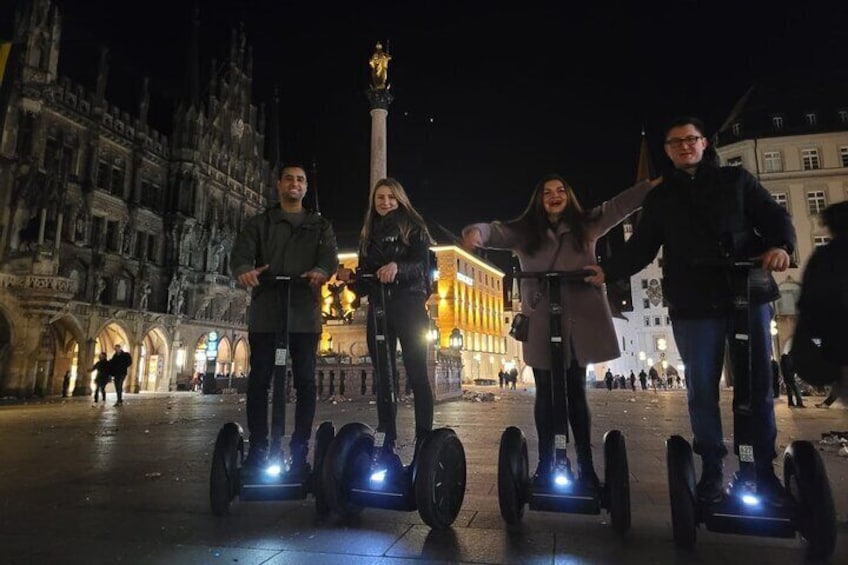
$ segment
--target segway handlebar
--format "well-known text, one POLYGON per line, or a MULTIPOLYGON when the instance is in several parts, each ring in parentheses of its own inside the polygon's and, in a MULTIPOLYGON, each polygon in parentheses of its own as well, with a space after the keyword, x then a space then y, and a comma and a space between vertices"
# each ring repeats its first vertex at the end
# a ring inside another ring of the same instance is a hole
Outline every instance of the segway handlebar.
MULTIPOLYGON (((363 281, 374 282, 380 283, 379 279, 375 273, 358 273, 354 275, 351 281, 352 282, 358 279, 363 281)), ((394 282, 389 284, 397 284, 397 277, 394 282)), ((385 282, 381 284, 386 284, 385 282)))
POLYGON ((570 281, 582 281, 587 277, 593 276, 595 272, 588 269, 580 269, 576 270, 554 271, 517 271, 513 273, 513 277, 520 279, 527 279, 558 278, 570 281))
POLYGON ((700 258, 691 260, 691 265, 695 267, 735 268, 738 269, 751 269, 760 267, 761 263, 755 259, 718 258, 700 258))
POLYGON ((294 281, 296 277, 294 277, 291 275, 280 275, 265 273, 261 273, 258 277, 260 284, 277 283, 286 282, 290 282, 294 281))

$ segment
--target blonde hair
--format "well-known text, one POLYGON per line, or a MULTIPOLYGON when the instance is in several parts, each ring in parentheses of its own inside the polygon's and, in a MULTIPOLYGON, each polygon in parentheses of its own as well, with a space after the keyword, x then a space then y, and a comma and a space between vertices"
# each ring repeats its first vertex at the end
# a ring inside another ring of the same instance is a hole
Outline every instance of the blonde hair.
POLYGON ((410 234, 415 228, 419 229, 426 238, 429 244, 435 244, 428 232, 425 221, 412 205, 406 192, 400 182, 393 178, 387 177, 377 181, 370 191, 368 208, 366 212, 362 229, 360 233, 360 250, 364 256, 367 251, 367 243, 373 228, 374 222, 377 216, 375 202, 376 191, 383 186, 388 187, 398 203, 398 208, 396 212, 399 212, 398 222, 401 240, 404 245, 410 246, 410 234))

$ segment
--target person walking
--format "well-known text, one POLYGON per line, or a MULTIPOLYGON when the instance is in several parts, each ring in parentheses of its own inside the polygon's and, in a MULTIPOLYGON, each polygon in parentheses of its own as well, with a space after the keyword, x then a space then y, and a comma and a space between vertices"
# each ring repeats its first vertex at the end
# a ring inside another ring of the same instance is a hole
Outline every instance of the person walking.
POLYGON ((631 370, 630 373, 629 378, 631 389, 634 393, 636 390, 636 376, 633 370, 631 370))
POLYGON ((640 383, 641 388, 644 392, 648 390, 647 383, 647 375, 644 370, 645 369, 641 369, 639 374, 638 376, 640 383))
POLYGON ((70 370, 67 370, 63 377, 62 386, 62 397, 66 399, 69 395, 69 391, 71 376, 70 370))
POLYGON ((99 359, 89 370, 88 372, 95 371, 95 384, 94 403, 98 403, 98 397, 101 396, 104 403, 106 402, 106 386, 110 380, 109 369, 109 362, 107 359, 107 355, 104 351, 99 354, 99 359))
MULTIPOLYGON (((132 364, 132 356, 127 352, 122 350, 122 344, 114 344, 114 353, 112 357, 109 361, 108 372, 114 382, 117 398, 116 402, 114 406, 123 406, 123 384, 129 368, 132 364)), ((105 401, 105 388, 104 390, 104 403, 105 401)))
MULTIPOLYGON (((280 202, 247 220, 232 247, 230 261, 232 272, 239 285, 250 290, 251 300, 248 318, 248 340, 250 347, 250 370, 248 376, 246 407, 250 446, 245 465, 255 467, 263 465, 268 458, 282 458, 282 444, 268 444, 268 397, 275 366, 275 343, 280 329, 280 320, 284 319, 283 302, 277 283, 259 276, 287 275, 292 277, 290 291, 291 302, 288 307, 289 353, 296 396, 294 429, 290 441, 291 470, 295 473, 308 473, 307 456, 316 406, 315 364, 322 324, 320 290, 338 266, 336 238, 331 223, 316 212, 308 209, 302 204, 308 188, 306 168, 298 164, 286 164, 281 168, 276 188, 280 202)), ((286 411, 284 404, 276 410, 286 411)), ((281 442, 283 438, 273 438, 275 442, 281 442)))
MULTIPOLYGON (((420 337, 427 333, 430 321, 425 303, 431 292, 429 274, 434 267, 430 262, 429 246, 434 243, 423 219, 413 206, 403 186, 398 180, 388 177, 377 181, 370 194, 369 205, 360 234, 357 275, 372 274, 384 286, 386 301, 387 348, 395 352, 399 340, 403 353, 402 357, 407 379, 413 389, 415 421, 415 458, 423 441, 432 430, 434 402, 426 360, 426 342, 420 337)), ((376 332, 374 310, 378 303, 379 284, 355 275, 352 289, 358 297, 368 296, 367 343, 371 359, 377 359, 376 332)), ((389 456, 394 456, 398 432, 396 426, 396 404, 378 402, 378 432, 385 433, 384 452, 389 456)), ((336 276, 344 282, 348 282, 353 274, 350 269, 341 268, 336 276)))
MULTIPOLYGON (((552 271, 575 270, 595 261, 597 240, 637 209, 657 181, 639 183, 591 210, 584 210, 568 182, 559 174, 549 174, 539 180, 524 212, 513 221, 472 224, 463 229, 463 247, 468 250, 484 247, 511 250, 517 257, 523 271, 552 271)), ((572 328, 570 334, 571 364, 565 367, 568 413, 577 453, 578 479, 591 488, 600 488, 594 467, 591 446, 591 418, 586 396, 586 368, 589 363, 606 361, 619 357, 620 353, 607 298, 602 289, 581 282, 562 285, 563 303, 568 305, 568 312, 563 311, 563 323, 572 328)), ((538 280, 524 278, 521 282, 522 312, 529 317, 529 340, 523 346, 524 361, 533 368, 536 394, 534 411, 539 447, 539 462, 535 478, 545 477, 554 462, 554 408, 551 382, 552 372, 550 353, 550 303, 538 280)))
MULTIPOLYGON (((820 353, 822 360, 832 368, 833 374, 813 376, 815 381, 820 379, 830 382, 830 391, 827 398, 816 407, 827 408, 841 396, 843 403, 848 403, 848 334, 844 321, 848 316, 848 200, 827 206, 821 215, 822 221, 833 238, 825 245, 816 247, 805 268, 799 300, 799 315, 795 333, 807 333, 820 339, 820 353), (805 332, 798 332, 798 325, 806 328, 805 332)), ((796 358, 794 365, 799 369, 805 360, 796 358)), ((799 376, 804 379, 805 375, 799 370, 799 376)), ((801 354, 809 348, 801 348, 801 354)))
POLYGON ((728 450, 724 445, 719 400, 719 385, 727 340, 734 339, 734 280, 751 277, 749 339, 751 398, 749 419, 735 418, 735 438, 743 434, 742 426, 750 423, 758 489, 775 505, 785 502, 785 490, 774 472, 776 433, 772 389, 770 321, 772 317, 771 302, 780 297, 777 285, 770 273, 787 269, 797 240, 790 217, 753 175, 740 166, 719 167, 706 151, 709 145, 702 120, 685 116, 674 120, 665 129, 665 150, 674 168, 664 176, 665 181, 647 197, 638 226, 623 248, 601 267, 587 266, 597 272, 593 282, 624 279, 646 267, 663 247, 663 289, 669 308, 674 336, 687 371, 687 392, 694 451, 702 458, 702 473, 696 488, 698 498, 711 503, 723 496, 723 460, 728 450), (698 260, 730 261, 756 259, 759 268, 752 271, 698 264, 698 260))
POLYGON ((605 374, 604 379, 607 389, 610 393, 613 389, 614 383, 614 377, 610 369, 608 369, 605 374))
POLYGON ((782 374, 782 378, 786 391, 788 407, 793 407, 804 408, 803 398, 798 386, 795 376, 796 375, 792 359, 791 352, 782 354, 780 362, 780 370, 782 374))

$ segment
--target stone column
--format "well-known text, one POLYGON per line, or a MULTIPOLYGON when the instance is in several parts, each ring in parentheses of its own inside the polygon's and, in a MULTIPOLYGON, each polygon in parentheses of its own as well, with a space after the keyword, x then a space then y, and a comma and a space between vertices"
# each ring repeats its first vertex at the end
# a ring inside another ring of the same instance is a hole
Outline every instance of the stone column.
POLYGON ((391 93, 386 89, 370 88, 367 93, 371 108, 370 112, 372 120, 371 125, 371 153, 369 193, 379 179, 386 177, 387 173, 387 125, 388 108, 393 100, 391 93))

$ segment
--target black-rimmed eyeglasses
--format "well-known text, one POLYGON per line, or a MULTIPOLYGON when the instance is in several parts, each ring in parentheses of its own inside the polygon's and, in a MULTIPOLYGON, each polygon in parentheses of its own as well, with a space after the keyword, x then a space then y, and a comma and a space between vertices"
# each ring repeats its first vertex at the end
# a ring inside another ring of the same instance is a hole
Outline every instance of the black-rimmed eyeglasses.
POLYGON ((665 144, 671 147, 676 148, 682 147, 684 145, 691 146, 700 140, 705 138, 702 136, 689 136, 681 138, 670 138, 665 141, 665 144))

